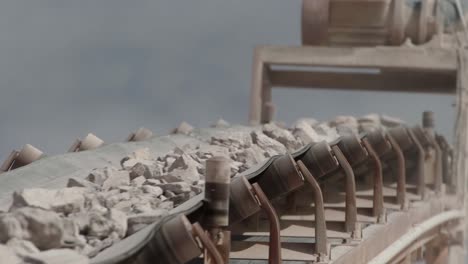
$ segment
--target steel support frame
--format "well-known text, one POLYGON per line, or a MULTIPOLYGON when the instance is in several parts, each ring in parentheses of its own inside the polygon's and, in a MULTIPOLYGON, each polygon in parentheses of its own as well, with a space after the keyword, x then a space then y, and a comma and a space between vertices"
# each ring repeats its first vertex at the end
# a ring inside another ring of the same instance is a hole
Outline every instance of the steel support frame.
POLYGON ((251 124, 265 123, 271 120, 274 107, 272 101, 272 88, 311 88, 380 91, 413 92, 448 94, 455 94, 457 85, 457 77, 458 63, 456 50, 431 47, 391 47, 357 48, 319 47, 307 46, 303 47, 285 46, 260 46, 255 49, 254 55, 250 102, 250 113, 249 120, 251 124), (343 70, 336 72, 323 70, 323 68, 339 68, 343 70), (343 71, 350 68, 362 70, 358 72, 343 71), (363 69, 371 70, 371 74, 364 74, 363 69), (321 70, 312 68, 321 66, 321 70))
MULTIPOLYGON (((256 48, 254 53, 253 70, 251 89, 249 120, 251 124, 266 123, 272 121, 274 107, 272 99, 272 88, 309 88, 370 91, 414 92, 423 93, 430 93, 455 95, 457 100, 456 107, 457 111, 454 140, 455 151, 453 169, 456 179, 458 202, 464 206, 466 216, 468 209, 468 202, 465 194, 468 190, 468 185, 465 178, 468 173, 468 154, 467 132, 468 122, 468 51, 461 49, 450 49, 428 45, 416 47, 387 47, 353 48, 301 46, 297 47, 287 46, 261 46, 256 48), (323 68, 367 70, 377 72, 376 74, 362 74, 362 72, 324 71, 323 68)), ((418 193, 424 196, 420 178, 418 184, 418 193)), ((465 241, 468 234, 468 221, 465 227, 465 241)), ((360 243, 362 247, 368 243, 360 243)), ((352 250, 358 254, 359 250, 352 250)), ((396 229, 407 228, 403 226, 396 229)))

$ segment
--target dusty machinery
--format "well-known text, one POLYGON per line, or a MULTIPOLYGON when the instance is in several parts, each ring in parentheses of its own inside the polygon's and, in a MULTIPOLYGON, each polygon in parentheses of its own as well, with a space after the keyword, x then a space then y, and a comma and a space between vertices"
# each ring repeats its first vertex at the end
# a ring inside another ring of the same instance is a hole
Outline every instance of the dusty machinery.
MULTIPOLYGON (((451 263, 463 263, 463 254, 450 254, 451 249, 463 242, 461 224, 464 217, 467 167, 468 85, 468 54, 465 49, 465 36, 456 32, 463 23, 462 7, 458 1, 426 0, 304 0, 302 16, 302 46, 262 46, 255 50, 252 81, 250 119, 251 124, 267 123, 273 120, 275 108, 272 99, 272 88, 288 87, 453 94, 457 99, 457 119, 453 152, 445 138, 435 132, 435 122, 431 111, 424 114, 422 126, 397 126, 369 131, 360 135, 346 133, 334 142, 319 142, 307 145, 291 154, 277 155, 230 180, 228 163, 220 157, 207 161, 205 192, 174 208, 169 215, 104 251, 92 260, 93 264, 202 263, 410 263, 423 259, 428 263, 449 263, 449 254, 451 263), (328 67, 330 72, 316 71, 314 67, 328 67), (358 74, 350 70, 356 68, 367 70, 358 74), (415 45, 401 45, 409 40, 415 45)), ((43 157, 42 152, 30 147, 12 154, 2 167, 3 171, 12 170, 43 157)), ((69 152, 77 152, 100 147, 105 143, 91 134, 84 139, 75 141, 69 152)), ((151 132, 141 129, 127 137, 127 141, 139 141, 151 137, 151 132)), ((191 139, 199 141, 204 137, 200 134, 191 139)), ((16 175, 7 173, 2 176, 12 178, 16 175)), ((110 154, 102 151, 100 157, 110 154)))

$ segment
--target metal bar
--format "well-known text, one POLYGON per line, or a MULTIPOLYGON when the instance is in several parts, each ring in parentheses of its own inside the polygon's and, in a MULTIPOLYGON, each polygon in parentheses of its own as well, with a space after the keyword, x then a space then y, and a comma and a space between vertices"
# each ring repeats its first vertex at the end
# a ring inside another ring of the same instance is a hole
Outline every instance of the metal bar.
POLYGON ((425 151, 422 145, 411 129, 407 129, 408 132, 412 140, 416 146, 418 154, 417 173, 417 194, 421 196, 424 200, 425 194, 425 176, 424 169, 425 155, 425 151))
MULTIPOLYGON (((322 47, 300 46, 264 46, 262 47, 257 47, 256 52, 261 62, 269 64, 294 65, 322 66, 339 67, 372 67, 386 69, 397 69, 403 72, 410 70, 413 72, 423 71, 432 72, 457 72, 457 66, 456 50, 439 48, 421 49, 416 51, 413 47, 390 47, 366 48, 358 47, 354 48, 346 47, 322 47)), ((378 90, 378 86, 374 89, 378 90)), ((452 89, 455 87, 447 87, 452 89)))
POLYGON ((464 216, 463 212, 459 210, 453 210, 444 212, 432 217, 424 222, 416 226, 404 235, 399 239, 389 246, 378 255, 369 262, 369 264, 388 263, 396 256, 402 251, 409 246, 420 237, 430 230, 446 223, 453 220, 462 219, 464 216))
POLYGON ((455 73, 434 73, 429 75, 423 72, 416 72, 409 74, 403 72, 393 71, 385 71, 378 73, 332 72, 320 72, 314 71, 297 69, 299 70, 274 70, 270 73, 271 87, 291 88, 323 89, 369 91, 392 91, 418 93, 453 94, 456 83, 455 73), (454 87, 448 90, 447 87, 454 87))
POLYGON ((369 142, 368 138, 363 138, 362 142, 368 153, 374 163, 374 167, 373 188, 373 216, 378 217, 378 222, 382 222, 385 220, 383 192, 383 184, 382 165, 380 159, 369 142))
POLYGON ((393 149, 396 155, 397 167, 397 187, 396 194, 397 202, 400 206, 402 210, 406 209, 406 180, 405 163, 405 159, 402 151, 400 147, 391 135, 388 136, 388 137, 393 149))
POLYGON ((205 258, 208 253, 210 255, 209 259, 215 264, 225 264, 221 255, 218 251, 216 247, 203 229, 198 222, 197 222, 192 225, 192 229, 193 235, 197 237, 200 241, 202 245, 205 250, 205 258))
POLYGON ((435 149, 436 155, 435 168, 434 183, 434 187, 436 191, 437 192, 441 192, 443 183, 442 156, 443 154, 441 149, 434 137, 430 137, 432 142, 431 142, 434 149, 435 149))
POLYGON ((269 254, 269 264, 278 264, 282 263, 281 258, 281 248, 280 229, 280 225, 279 218, 274 208, 262 190, 260 186, 255 182, 252 186, 253 191, 257 197, 261 206, 267 215, 270 225, 270 231, 269 254))
POLYGON ((326 231, 326 227, 325 212, 322 192, 320 186, 316 180, 307 168, 302 161, 298 161, 297 163, 300 170, 304 178, 309 184, 312 188, 314 193, 315 213, 315 249, 316 253, 320 256, 327 256, 328 254, 327 244, 328 244, 326 231))
POLYGON ((338 146, 334 145, 336 146, 332 146, 332 150, 336 157, 345 174, 345 193, 346 198, 345 209, 345 228, 346 232, 351 232, 355 235, 356 228, 357 224, 357 217, 356 194, 356 190, 354 173, 351 166, 338 146))

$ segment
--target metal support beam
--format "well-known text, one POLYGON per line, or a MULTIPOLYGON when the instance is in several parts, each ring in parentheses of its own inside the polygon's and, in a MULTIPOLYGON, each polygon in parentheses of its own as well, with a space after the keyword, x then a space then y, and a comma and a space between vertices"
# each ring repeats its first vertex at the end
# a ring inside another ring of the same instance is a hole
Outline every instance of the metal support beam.
POLYGON ((374 164, 373 190, 373 216, 377 217, 378 222, 382 223, 385 219, 384 205, 383 192, 383 184, 382 165, 378 156, 369 142, 368 138, 363 138, 362 142, 372 160, 374 164))
POLYGON ((358 238, 361 236, 356 232, 359 232, 359 228, 357 228, 357 215, 356 194, 356 190, 354 173, 351 166, 338 146, 334 145, 336 146, 332 146, 332 150, 345 174, 345 194, 346 198, 345 207, 345 232, 351 232, 353 238, 358 238))
POLYGON ((252 189, 255 195, 258 199, 261 206, 267 215, 268 219, 269 219, 270 229, 269 255, 269 264, 281 264, 281 249, 280 228, 280 224, 279 219, 274 208, 262 190, 260 186, 256 183, 252 184, 252 189))
POLYGON ((397 143, 393 138, 393 137, 389 135, 388 137, 391 145, 396 155, 397 167, 397 190, 396 192, 397 202, 402 210, 406 209, 406 180, 405 163, 405 159, 402 151, 400 147, 397 143))
POLYGON ((327 241, 325 213, 322 191, 318 183, 302 161, 298 161, 298 166, 305 179, 309 184, 312 188, 314 193, 315 215, 315 252, 320 256, 324 257, 328 255, 328 245, 327 241))

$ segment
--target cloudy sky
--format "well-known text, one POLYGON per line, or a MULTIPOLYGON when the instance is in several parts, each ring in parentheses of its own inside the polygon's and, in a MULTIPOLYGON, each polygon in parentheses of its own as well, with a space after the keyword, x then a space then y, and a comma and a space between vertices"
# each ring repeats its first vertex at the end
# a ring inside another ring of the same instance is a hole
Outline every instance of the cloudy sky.
MULTIPOLYGON (((300 0, 268 0, 234 1, 202 0, 191 1, 151 0, 76 0, 3 0, 0 5, 0 157, 2 161, 12 149, 30 143, 51 154, 63 153, 75 138, 84 136, 91 131, 108 142, 121 141, 134 129, 144 125, 162 135, 184 120, 196 126, 206 126, 221 117, 232 123, 247 123, 252 56, 254 45, 267 44, 298 45, 300 41, 300 0)), ((310 116, 324 120, 340 114, 361 115, 371 112, 381 112, 401 117, 412 122, 419 122, 422 111, 428 109, 436 112, 438 123, 446 135, 451 135, 453 123, 453 98, 449 96, 431 96, 412 94, 340 92, 317 90, 274 90, 273 97, 278 109, 277 118, 289 122, 299 117, 310 116)))

